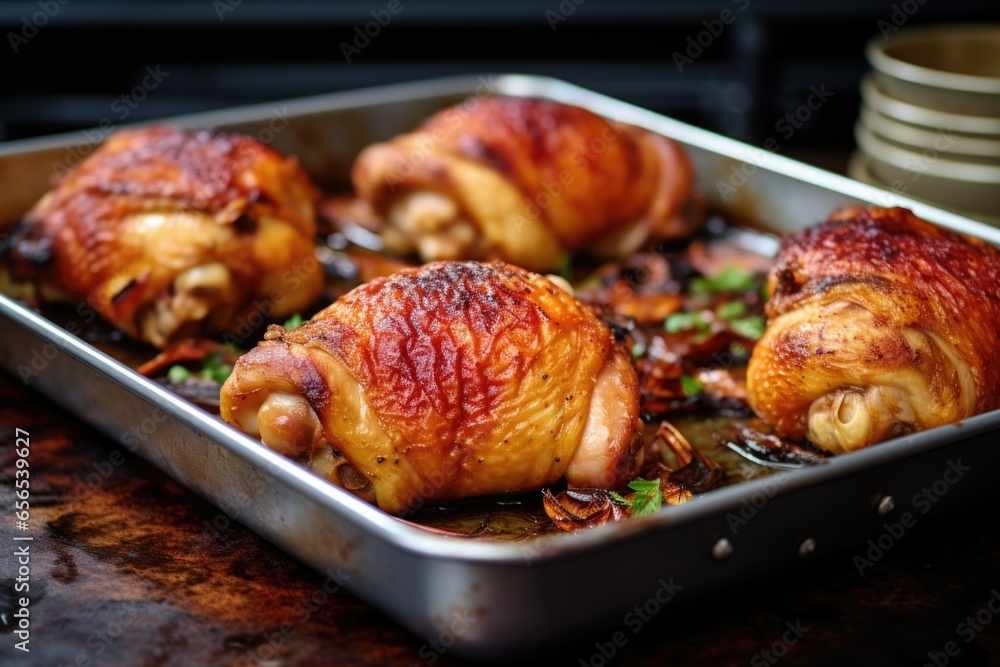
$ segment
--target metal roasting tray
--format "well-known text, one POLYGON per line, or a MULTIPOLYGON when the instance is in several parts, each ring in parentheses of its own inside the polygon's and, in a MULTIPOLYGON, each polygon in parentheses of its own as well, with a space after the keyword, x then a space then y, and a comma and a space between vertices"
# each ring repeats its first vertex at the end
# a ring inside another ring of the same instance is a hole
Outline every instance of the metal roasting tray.
MULTIPOLYGON (((630 636, 644 625, 634 607, 666 617, 720 589, 803 559, 831 553, 848 564, 908 513, 918 522, 931 503, 914 495, 930 487, 936 494, 935 512, 989 489, 999 457, 1000 410, 835 458, 825 464, 715 490, 692 502, 657 514, 584 531, 519 542, 490 542, 440 536, 402 523, 309 472, 145 378, 16 301, 0 295, 0 365, 17 378, 26 367, 26 383, 221 508, 226 513, 424 637, 458 655, 491 660, 509 659, 566 644, 595 642, 630 636)), ((515 74, 442 79, 173 118, 169 122, 186 127, 212 127, 251 134, 298 158, 321 184, 344 183, 351 161, 363 146, 415 127, 424 117, 449 104, 483 93, 538 97, 581 106, 608 118, 648 128, 681 142, 693 158, 701 187, 713 205, 788 233, 820 221, 837 206, 861 202, 906 205, 928 220, 1000 244, 1000 230, 832 174, 553 79, 515 74), (738 186, 724 202, 718 181, 738 186), (745 182, 732 175, 742 167, 745 182)), ((45 191, 55 169, 81 156, 84 136, 78 133, 0 144, 0 221, 12 223, 45 191)))

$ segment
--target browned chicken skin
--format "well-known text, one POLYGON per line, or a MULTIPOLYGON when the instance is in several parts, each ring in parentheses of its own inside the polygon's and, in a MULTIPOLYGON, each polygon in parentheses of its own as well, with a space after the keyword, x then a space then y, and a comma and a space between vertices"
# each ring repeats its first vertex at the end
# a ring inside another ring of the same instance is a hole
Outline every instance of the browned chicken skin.
POLYGON ((495 97, 436 113, 415 131, 367 148, 358 158, 351 173, 355 189, 387 222, 385 242, 396 251, 417 250, 425 261, 444 259, 502 259, 533 270, 551 270, 566 252, 582 251, 601 256, 624 256, 651 239, 686 237, 698 223, 690 162, 681 148, 669 139, 635 127, 614 123, 579 108, 543 100, 495 97))
MULTIPOLYGON (((370 482, 375 501, 385 510, 397 514, 423 502, 538 489, 564 477, 575 486, 617 488, 630 481, 642 462, 637 428, 639 389, 629 354, 604 325, 585 307, 546 278, 506 264, 437 262, 369 282, 344 296, 302 326, 289 331, 273 325, 262 343, 239 360, 221 394, 221 415, 227 421, 287 456, 321 460, 333 448, 370 482)), ((340 472, 331 481, 358 488, 340 472)))
POLYGON ((87 302, 103 317, 128 334, 160 347, 190 335, 226 332, 256 311, 256 318, 283 317, 305 308, 319 296, 323 282, 322 270, 314 256, 316 226, 314 210, 316 190, 294 159, 283 157, 249 137, 155 127, 118 132, 65 177, 28 213, 10 237, 7 253, 15 280, 35 282, 42 299, 87 302))
POLYGON ((904 209, 848 208, 836 212, 827 222, 785 239, 769 279, 768 328, 754 349, 748 370, 749 399, 753 409, 787 437, 809 440, 831 452, 851 451, 898 435, 939 426, 1000 407, 1000 252, 984 242, 936 227, 904 209))

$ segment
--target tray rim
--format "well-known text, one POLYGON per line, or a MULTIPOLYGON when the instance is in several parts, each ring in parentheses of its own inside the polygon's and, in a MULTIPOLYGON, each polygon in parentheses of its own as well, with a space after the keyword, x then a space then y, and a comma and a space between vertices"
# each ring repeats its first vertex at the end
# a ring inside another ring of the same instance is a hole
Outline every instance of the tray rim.
MULTIPOLYGON (((472 95, 484 78, 497 95, 546 98, 587 108, 595 104, 620 111, 611 119, 631 124, 671 137, 680 134, 685 138, 676 140, 744 163, 749 151, 767 153, 768 165, 761 169, 799 180, 809 178, 812 185, 873 204, 877 198, 884 199, 886 206, 903 206, 939 225, 986 240, 1000 247, 1000 228, 894 192, 889 189, 874 186, 684 122, 553 77, 518 73, 482 73, 442 77, 420 81, 382 85, 133 122, 115 126, 115 130, 165 123, 187 128, 227 125, 258 120, 266 117, 278 106, 289 109, 289 115, 308 115, 328 111, 330 103, 336 103, 338 110, 366 107, 376 103, 393 101, 408 93, 422 96, 460 94, 472 95)), ((79 139, 87 129, 0 142, 0 158, 46 149, 79 147, 90 143, 79 139)))
MULTIPOLYGON (((401 522, 271 450, 207 412, 177 396, 15 300, 0 293, 0 314, 48 341, 97 372, 251 464, 260 467, 289 487, 301 492, 399 550, 427 558, 507 566, 524 566, 566 558, 618 541, 723 514, 738 507, 743 500, 755 492, 773 488, 774 475, 743 482, 702 495, 696 501, 649 516, 601 526, 581 532, 543 536, 526 541, 489 541, 438 535, 401 522), (526 560, 524 545, 544 544, 530 562, 526 560)), ((497 82, 495 94, 545 98, 586 107, 597 102, 621 113, 613 118, 669 136, 684 135, 680 141, 742 162, 747 152, 764 150, 550 77, 516 74, 467 75, 381 86, 140 122, 120 127, 136 127, 164 122, 185 127, 207 127, 253 121, 269 115, 275 106, 288 107, 290 116, 326 112, 334 102, 338 110, 366 107, 379 102, 392 102, 412 93, 424 97, 471 93, 485 75, 497 82)), ((835 457, 820 466, 776 473, 785 477, 776 495, 784 495, 859 473, 875 471, 887 463, 916 456, 986 432, 1000 431, 1000 409, 952 424, 898 438, 870 448, 835 457)), ((770 152, 766 170, 867 202, 889 193, 895 205, 904 206, 938 224, 1000 244, 1000 229, 770 152)), ((0 158, 34 151, 83 145, 79 131, 0 143, 0 158)))

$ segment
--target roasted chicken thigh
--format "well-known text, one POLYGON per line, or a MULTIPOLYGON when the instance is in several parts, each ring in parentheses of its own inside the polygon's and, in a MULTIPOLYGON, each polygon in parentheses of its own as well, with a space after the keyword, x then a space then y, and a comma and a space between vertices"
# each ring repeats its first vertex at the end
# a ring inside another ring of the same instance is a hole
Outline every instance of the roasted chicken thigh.
POLYGON ((249 137, 159 126, 116 133, 46 194, 12 231, 5 250, 14 280, 35 282, 40 299, 86 303, 125 333, 161 348, 186 336, 225 332, 256 312, 258 318, 287 316, 308 306, 321 294, 323 271, 314 256, 316 227, 314 208, 317 191, 294 159, 284 157, 249 137))
POLYGON ((985 242, 934 226, 901 208, 846 208, 835 213, 827 222, 785 239, 769 278, 768 326, 763 337, 754 348, 747 374, 750 405, 784 436, 808 440, 831 452, 852 451, 904 433, 928 429, 1000 407, 1000 252, 985 242))
POLYGON ((612 122, 577 107, 542 100, 496 97, 470 101, 432 116, 418 130, 366 148, 354 163, 352 178, 355 189, 388 223, 384 235, 388 247, 398 251, 417 251, 425 261, 445 259, 502 259, 533 270, 553 269, 567 252, 581 251, 598 256, 622 256, 650 240, 685 237, 699 223, 691 167, 685 152, 672 140, 639 128, 612 122))
POLYGON ((643 461, 637 423, 639 408, 638 384, 629 354, 590 310, 546 278, 506 264, 437 262, 372 281, 350 292, 295 330, 272 325, 263 342, 239 360, 221 392, 221 416, 280 453, 314 463, 342 455, 350 465, 327 468, 332 481, 371 497, 386 511, 399 514, 424 502, 537 489, 564 478, 574 486, 618 488, 630 481, 643 461))

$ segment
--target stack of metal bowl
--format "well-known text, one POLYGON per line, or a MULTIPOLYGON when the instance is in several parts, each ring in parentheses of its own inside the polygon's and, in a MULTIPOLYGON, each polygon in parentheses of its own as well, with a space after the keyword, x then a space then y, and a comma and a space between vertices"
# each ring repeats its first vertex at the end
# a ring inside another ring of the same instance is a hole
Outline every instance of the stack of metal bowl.
POLYGON ((978 219, 1000 226, 1000 24, 996 25, 958 25, 912 28, 873 38, 867 45, 866 55, 874 70, 862 82, 862 108, 855 132, 858 148, 848 169, 853 178, 978 219))

